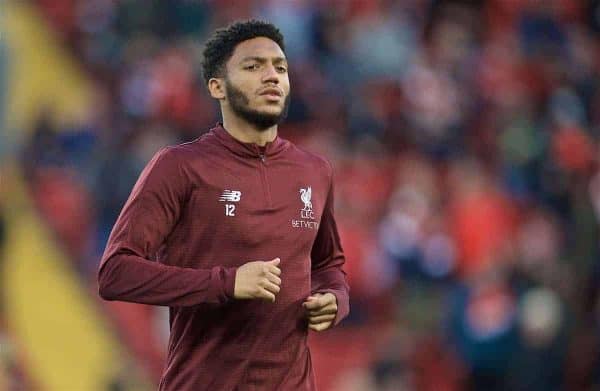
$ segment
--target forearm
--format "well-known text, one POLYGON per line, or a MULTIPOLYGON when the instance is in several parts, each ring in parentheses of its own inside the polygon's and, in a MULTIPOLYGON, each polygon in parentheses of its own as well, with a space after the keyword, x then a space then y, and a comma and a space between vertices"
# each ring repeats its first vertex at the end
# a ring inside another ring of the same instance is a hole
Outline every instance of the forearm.
POLYGON ((197 305, 203 303, 211 303, 222 304, 233 298, 236 269, 217 266, 211 269, 196 269, 171 266, 149 261, 139 256, 128 254, 117 254, 108 259, 101 267, 98 274, 99 294, 104 300, 115 300, 145 304, 180 307, 197 305))

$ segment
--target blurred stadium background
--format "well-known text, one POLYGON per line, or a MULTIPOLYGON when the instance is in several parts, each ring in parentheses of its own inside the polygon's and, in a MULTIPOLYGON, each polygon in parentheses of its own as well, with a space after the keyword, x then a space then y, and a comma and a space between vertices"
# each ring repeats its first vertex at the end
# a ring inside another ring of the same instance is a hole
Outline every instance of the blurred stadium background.
POLYGON ((351 291, 351 315, 340 328, 310 337, 317 378, 323 391, 410 390, 600 390, 600 269, 598 248, 600 207, 600 6, 597 0, 386 1, 382 0, 243 1, 145 0, 3 0, 0 9, 0 390, 154 390, 162 368, 168 332, 166 309, 98 300, 95 271, 110 229, 142 167, 159 147, 196 138, 218 120, 218 108, 204 90, 199 65, 203 41, 212 30, 239 18, 260 17, 276 23, 285 34, 291 66, 293 99, 288 120, 280 134, 331 159, 337 174, 336 212, 346 252, 351 291))

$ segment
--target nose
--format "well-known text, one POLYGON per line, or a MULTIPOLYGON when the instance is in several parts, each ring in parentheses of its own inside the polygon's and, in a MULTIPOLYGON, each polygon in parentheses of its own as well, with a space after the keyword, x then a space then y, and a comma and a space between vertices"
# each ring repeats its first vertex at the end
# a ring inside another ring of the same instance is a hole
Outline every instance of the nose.
POLYGON ((278 84, 279 82, 279 75, 276 70, 274 66, 272 64, 266 67, 265 68, 265 72, 262 79, 263 83, 271 83, 278 84))

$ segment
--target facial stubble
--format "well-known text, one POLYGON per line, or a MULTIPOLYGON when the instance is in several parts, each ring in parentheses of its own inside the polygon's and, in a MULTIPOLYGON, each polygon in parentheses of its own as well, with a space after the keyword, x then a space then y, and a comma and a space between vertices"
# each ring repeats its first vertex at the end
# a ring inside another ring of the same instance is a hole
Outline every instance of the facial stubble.
POLYGON ((237 115, 260 130, 266 130, 284 121, 287 116, 290 102, 290 93, 286 96, 283 107, 279 114, 273 114, 261 112, 250 108, 249 106, 250 100, 241 90, 236 87, 226 78, 225 83, 227 98, 232 111, 237 115))

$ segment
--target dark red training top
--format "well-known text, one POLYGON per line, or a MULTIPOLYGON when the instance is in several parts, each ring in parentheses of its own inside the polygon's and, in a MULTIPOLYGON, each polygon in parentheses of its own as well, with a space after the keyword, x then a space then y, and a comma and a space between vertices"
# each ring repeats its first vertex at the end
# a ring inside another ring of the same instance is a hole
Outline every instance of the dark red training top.
POLYGON ((327 161, 279 137, 262 149, 256 145, 238 142, 220 124, 193 142, 165 148, 158 152, 141 174, 113 229, 100 265, 98 277, 100 295, 105 299, 169 306, 171 331, 166 365, 159 390, 315 390, 315 381, 307 341, 308 325, 302 304, 311 293, 330 292, 337 296, 338 310, 335 325, 349 313, 349 290, 342 266, 345 261, 333 214, 332 168, 327 161), (277 257, 281 258, 282 284, 275 303, 259 300, 237 300, 233 298, 236 267, 250 261, 267 261, 277 257))

